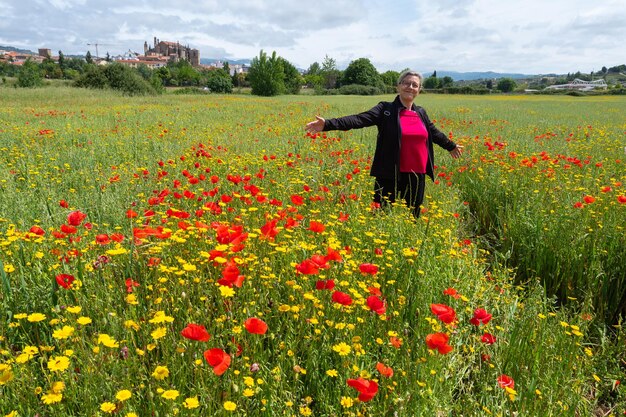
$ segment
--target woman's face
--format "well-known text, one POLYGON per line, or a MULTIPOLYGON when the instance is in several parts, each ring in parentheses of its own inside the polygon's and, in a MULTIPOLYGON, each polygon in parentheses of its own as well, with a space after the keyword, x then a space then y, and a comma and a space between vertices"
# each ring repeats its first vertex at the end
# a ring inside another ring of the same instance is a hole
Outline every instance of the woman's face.
POLYGON ((421 86, 419 77, 413 75, 409 75, 403 79, 401 83, 397 87, 398 93, 404 101, 408 101, 412 102, 419 93, 421 86))

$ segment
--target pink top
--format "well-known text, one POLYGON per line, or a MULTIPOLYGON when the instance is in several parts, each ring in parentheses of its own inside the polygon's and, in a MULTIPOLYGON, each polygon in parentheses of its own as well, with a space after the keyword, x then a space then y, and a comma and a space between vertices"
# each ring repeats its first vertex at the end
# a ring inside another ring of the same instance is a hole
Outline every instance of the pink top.
POLYGON ((421 119, 417 113, 411 110, 403 109, 400 113, 401 139, 400 164, 400 172, 426 173, 426 166, 428 158, 427 143, 428 133, 421 119))

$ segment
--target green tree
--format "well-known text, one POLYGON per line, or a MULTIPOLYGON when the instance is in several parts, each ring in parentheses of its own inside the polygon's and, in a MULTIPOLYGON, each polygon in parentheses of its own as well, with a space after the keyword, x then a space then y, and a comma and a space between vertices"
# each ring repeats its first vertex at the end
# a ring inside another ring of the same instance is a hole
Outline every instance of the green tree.
POLYGON ((20 87, 28 88, 37 87, 43 85, 43 80, 38 65, 32 61, 28 58, 24 63, 19 71, 17 85, 20 87))
POLYGON ((323 75, 323 87, 327 89, 332 89, 336 87, 338 82, 342 75, 341 71, 336 68, 336 60, 326 55, 322 63, 321 72, 322 77, 323 75))
POLYGON ((497 85, 497 89, 503 92, 510 92, 514 90, 517 85, 515 81, 513 79, 509 78, 503 78, 498 81, 497 85))
POLYGON ((428 89, 435 89, 440 87, 440 80, 435 76, 431 76, 427 78, 426 78, 423 83, 423 88, 428 89))
POLYGON ((283 77, 285 88, 287 93, 292 94, 299 94, 301 88, 303 84, 303 78, 295 66, 285 59, 281 57, 277 58, 280 60, 283 68, 283 77))
POLYGON ((226 60, 223 65, 223 69, 226 73, 227 74, 230 76, 230 67, 228 62, 226 60))
POLYGON ((450 87, 454 84, 454 80, 449 76, 444 76, 441 80, 440 84, 442 88, 449 87, 450 87))
POLYGON ((232 79, 229 74, 225 69, 213 69, 206 72, 207 80, 206 85, 212 92, 219 93, 232 93, 233 84, 232 79))
POLYGON ((342 85, 346 85, 355 84, 379 87, 382 85, 382 80, 378 72, 368 58, 360 58, 351 62, 343 73, 342 81, 342 85))
POLYGON ((94 62, 91 54, 90 51, 87 51, 85 58, 86 63, 89 64, 93 64, 94 62))
POLYGON ((313 62, 309 67, 307 71, 306 72, 307 75, 318 75, 321 73, 322 69, 319 63, 317 62, 313 62))
POLYGON ((64 55, 60 49, 58 52, 58 65, 64 76, 65 71, 67 68, 67 64, 64 55))
POLYGON ((381 77, 385 85, 388 86, 394 87, 398 84, 397 83, 400 73, 396 71, 389 70, 381 74, 381 77))
POLYGON ((254 57, 251 63, 248 75, 248 79, 252 88, 252 94, 263 96, 273 96, 281 94, 285 91, 284 76, 282 62, 274 51, 269 59, 265 52, 261 50, 258 57, 254 57))

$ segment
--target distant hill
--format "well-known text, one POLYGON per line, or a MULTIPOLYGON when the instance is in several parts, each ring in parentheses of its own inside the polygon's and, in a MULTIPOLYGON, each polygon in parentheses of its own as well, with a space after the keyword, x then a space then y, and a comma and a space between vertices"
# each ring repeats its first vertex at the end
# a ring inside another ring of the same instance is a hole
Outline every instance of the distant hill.
MULTIPOLYGON (((534 75, 515 73, 499 73, 491 71, 483 72, 466 72, 444 71, 437 71, 437 77, 440 78, 447 76, 451 77, 455 81, 469 81, 483 79, 491 79, 506 78, 519 79, 532 78, 536 76, 534 75)), ((433 73, 423 73, 424 76, 427 77, 433 73)))
POLYGON ((29 50, 23 49, 18 48, 9 46, 4 46, 0 45, 0 50, 10 51, 17 52, 23 54, 28 54, 35 55, 38 54, 29 50))
POLYGON ((216 62, 228 62, 230 66, 231 65, 249 65, 251 61, 250 59, 239 59, 217 58, 200 58, 200 63, 204 65, 209 65, 216 62))

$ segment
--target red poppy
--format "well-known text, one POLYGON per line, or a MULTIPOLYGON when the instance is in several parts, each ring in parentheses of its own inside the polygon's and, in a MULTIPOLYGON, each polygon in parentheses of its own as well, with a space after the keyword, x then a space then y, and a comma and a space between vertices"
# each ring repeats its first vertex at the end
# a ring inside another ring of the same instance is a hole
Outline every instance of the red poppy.
POLYGON ((126 217, 129 218, 134 218, 138 216, 138 213, 131 209, 130 209, 126 211, 126 217))
POLYGON ((596 201, 594 197, 589 195, 585 195, 583 199, 585 203, 590 204, 596 201))
POLYGON ((298 272, 304 275, 314 275, 319 273, 319 267, 316 263, 309 259, 306 259, 303 261, 295 267, 298 272))
POLYGON ((219 348, 212 348, 204 352, 204 356, 207 361, 213 368, 214 373, 219 376, 225 373, 230 366, 231 362, 231 357, 225 352, 219 348))
POLYGON ((66 289, 69 289, 75 279, 75 277, 69 274, 58 274, 56 277, 56 281, 58 285, 66 289))
POLYGON ((474 312, 472 319, 470 319, 470 323, 476 326, 478 326, 481 324, 485 324, 485 325, 491 320, 492 316, 491 314, 487 313, 487 311, 481 308, 477 308, 474 312))
POLYGON ((65 208, 69 208, 69 206, 68 202, 64 200, 60 200, 59 203, 60 207, 65 208))
POLYGON ((382 293, 379 288, 373 287, 375 286, 371 286, 367 288, 368 292, 372 295, 378 296, 378 297, 382 296, 382 293))
POLYGON ((70 213, 69 213, 67 217, 67 222, 69 225, 76 226, 80 225, 84 220, 87 216, 87 215, 79 211, 74 211, 70 213))
POLYGON ((279 232, 279 231, 276 227, 278 220, 279 219, 275 219, 270 221, 269 221, 264 225, 260 228, 262 238, 272 241, 276 238, 275 237, 279 232))
POLYGON ((338 221, 343 222, 347 221, 349 217, 349 214, 346 214, 342 212, 339 213, 338 221))
POLYGON ((258 318, 253 317, 248 319, 244 322, 244 326, 249 333, 256 334, 264 334, 267 332, 268 328, 267 324, 262 320, 258 318))
POLYGON ((367 305, 370 309, 371 310, 380 315, 384 314, 386 311, 386 303, 377 296, 376 295, 372 295, 368 297, 366 301, 367 305))
POLYGON ((581 208, 583 207, 583 203, 579 202, 577 202, 572 206, 575 208, 581 208))
POLYGON ((505 388, 507 387, 513 389, 515 384, 514 380, 509 376, 505 374, 503 374, 499 376, 497 380, 498 384, 501 388, 505 388))
POLYGON ((626 204, 626 195, 619 195, 617 198, 618 202, 622 204, 626 204))
POLYGON ((448 344, 449 338, 448 334, 442 333, 436 333, 434 334, 428 334, 426 337, 426 343, 428 348, 432 350, 437 350, 441 354, 446 354, 452 351, 454 349, 448 344))
POLYGON ((376 366, 376 368, 381 375, 381 376, 385 377, 390 378, 392 377, 394 373, 392 368, 387 366, 380 362, 378 362, 376 366))
POLYGON ((442 304, 431 304, 431 311, 444 323, 448 324, 453 323, 456 319, 456 313, 454 309, 446 305, 442 304))
POLYGON ((291 199, 291 201, 294 205, 299 206, 303 204, 304 203, 304 199, 302 196, 298 195, 292 195, 290 199, 291 199))
POLYGON ((489 333, 484 333, 481 338, 481 341, 486 344, 490 345, 495 343, 496 341, 496 336, 493 335, 489 333))
POLYGON ((235 263, 231 260, 226 263, 226 265, 222 271, 222 277, 217 282, 221 285, 230 287, 235 286, 241 288, 242 285, 245 278, 244 275, 241 275, 239 270, 235 263))
POLYGON ((105 245, 109 243, 110 243, 110 239, 108 235, 106 234, 97 234, 95 238, 96 242, 101 245, 105 245))
POLYGON ((131 278, 127 278, 125 281, 125 284, 127 289, 127 293, 132 293, 134 287, 138 287, 140 285, 139 282, 135 281, 131 278))
POLYGON ((376 265, 368 263, 362 263, 359 267, 360 272, 365 275, 374 275, 378 272, 378 268, 376 265))
POLYGON ((334 280, 330 279, 328 280, 317 280, 316 283, 316 289, 319 290, 323 290, 327 289, 329 290, 334 288, 335 284, 334 280))
POLYGON ((35 225, 30 228, 29 232, 39 236, 41 236, 45 235, 45 231, 40 227, 35 225))
POLYGON ((339 304, 347 306, 351 305, 353 301, 351 297, 347 294, 339 291, 335 291, 332 295, 332 301, 339 304))
POLYGON ((124 235, 120 233, 114 233, 110 235, 110 239, 118 243, 123 241, 124 239, 124 235))
POLYGON ((340 253, 336 250, 329 247, 327 249, 327 255, 324 257, 327 262, 331 260, 339 262, 342 262, 342 257, 340 253))
POLYGON ((378 384, 374 381, 367 380, 363 378, 359 377, 358 379, 348 379, 347 382, 348 385, 356 389, 360 393, 359 397, 358 397, 360 401, 365 402, 369 401, 375 396, 378 391, 378 384))
POLYGON ((324 231, 325 230, 325 226, 323 223, 316 221, 311 220, 309 224, 309 228, 307 229, 316 233, 320 233, 324 231))
POLYGON ((444 296, 445 295, 448 295, 456 299, 460 298, 461 296, 457 291, 456 289, 450 287, 443 291, 444 296))
POLYGON ((390 342, 393 347, 397 349, 398 349, 402 346, 403 342, 402 339, 394 336, 390 336, 390 342))
POLYGON ((205 327, 201 325, 190 323, 181 331, 181 335, 186 338, 192 340, 196 341, 205 342, 209 340, 210 336, 205 327))
POLYGON ((75 226, 64 224, 62 224, 60 228, 63 233, 68 234, 73 234, 77 232, 77 228, 75 226))

